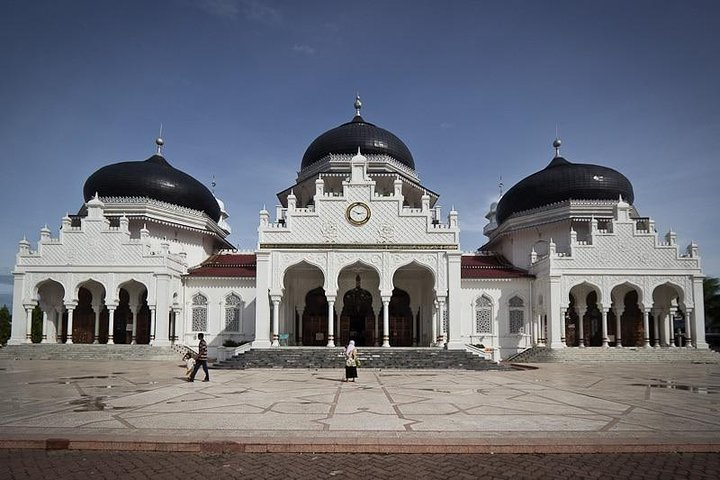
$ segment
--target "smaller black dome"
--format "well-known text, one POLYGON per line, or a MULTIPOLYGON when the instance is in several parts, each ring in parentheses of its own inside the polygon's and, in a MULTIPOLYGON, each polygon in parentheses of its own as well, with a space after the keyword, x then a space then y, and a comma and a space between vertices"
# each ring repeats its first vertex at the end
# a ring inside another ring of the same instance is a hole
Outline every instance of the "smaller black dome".
POLYGON ((575 164, 558 155, 550 163, 546 168, 527 177, 515 185, 502 196, 497 205, 497 223, 500 224, 515 213, 524 211, 567 200, 618 200, 620 195, 626 201, 632 204, 634 200, 633 188, 629 180, 623 175, 615 170, 607 167, 589 164, 575 164))
POLYGON ((356 154, 359 146, 362 154, 387 154, 401 163, 414 170, 415 166, 413 157, 408 148, 399 138, 389 131, 367 122, 358 114, 349 122, 327 131, 315 139, 306 150, 301 163, 301 170, 320 160, 330 154, 356 154))
POLYGON ((144 161, 133 161, 117 163, 100 168, 87 179, 84 185, 83 192, 85 201, 91 200, 96 193, 103 197, 146 197, 204 212, 216 222, 220 220, 220 209, 216 199, 207 187, 191 176, 171 166, 162 155, 156 154, 144 161))

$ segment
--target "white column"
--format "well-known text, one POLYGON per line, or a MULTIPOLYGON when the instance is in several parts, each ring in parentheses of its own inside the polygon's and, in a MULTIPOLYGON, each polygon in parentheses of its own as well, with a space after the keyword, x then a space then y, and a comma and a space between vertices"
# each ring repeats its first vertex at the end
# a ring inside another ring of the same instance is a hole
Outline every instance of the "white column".
POLYGON ((44 310, 42 311, 43 315, 42 332, 42 336, 41 343, 48 343, 47 333, 48 331, 48 325, 49 321, 47 312, 44 310))
POLYGON ((95 315, 94 333, 93 338, 93 344, 98 344, 99 342, 100 317, 101 310, 103 305, 95 305, 92 307, 95 315))
POLYGON ((171 345, 169 328, 170 324, 169 319, 172 304, 171 275, 158 275, 156 277, 156 286, 154 311, 151 307, 150 344, 157 346, 167 346, 171 345))
POLYGON ((132 317, 131 344, 134 345, 136 344, 137 322, 137 314, 139 309, 139 305, 130 305, 130 309, 132 317))
POLYGON ((327 297, 328 303, 328 340, 327 347, 335 347, 334 336, 335 317, 334 313, 335 313, 334 307, 335 303, 335 297, 327 297))
POLYGON ((273 307, 272 326, 272 341, 271 346, 275 347, 279 347, 279 326, 280 304, 280 296, 272 296, 271 298, 273 307))
POLYGON ((673 322, 676 312, 676 307, 671 307, 669 312, 667 316, 666 327, 667 342, 668 346, 672 348, 676 347, 675 342, 673 326, 673 322))
POLYGON ((383 332, 382 347, 390 347, 389 338, 389 309, 390 297, 382 297, 383 311, 383 332))
POLYGON ((26 338, 25 343, 32 343, 31 335, 32 333, 32 313, 35 306, 31 306, 25 305, 26 315, 26 338))
POLYGON ((433 301, 432 324, 431 333, 432 345, 436 345, 438 341, 437 331, 438 333, 438 310, 437 301, 433 301))
POLYGON ((115 308, 114 304, 113 306, 107 306, 109 312, 108 321, 108 339, 107 344, 114 344, 114 320, 115 308))
POLYGON ((702 278, 693 278, 693 292, 694 306, 692 318, 693 320, 693 346, 698 349, 708 349, 709 347, 706 341, 705 332, 705 317, 704 302, 703 283, 702 278))
POLYGON ((647 308, 643 310, 643 325, 644 335, 644 347, 647 348, 651 347, 650 340, 649 322, 649 318, 651 314, 651 309, 647 308))
POLYGON ((60 328, 61 324, 63 308, 65 308, 61 306, 56 306, 51 310, 50 319, 48 325, 48 343, 59 343, 58 334, 58 328, 60 328))
POLYGON ((686 333, 686 347, 690 349, 693 345, 692 338, 692 318, 693 308, 687 308, 685 313, 686 313, 685 317, 686 333))
POLYGON ((73 324, 73 314, 75 306, 73 305, 66 305, 67 313, 68 313, 67 328, 66 344, 73 344, 72 338, 73 324))
POLYGON ((605 308, 601 308, 601 313, 602 317, 601 319, 602 325, 601 323, 602 337, 602 347, 607 348, 608 346, 608 341, 607 332, 608 334, 607 316, 609 309, 605 308))
POLYGON ((584 334, 584 317, 587 311, 587 307, 586 304, 579 304, 576 306, 579 319, 578 330, 579 342, 578 340, 579 347, 585 347, 584 334))
POLYGON ((660 333, 659 324, 663 316, 663 312, 659 310, 655 310, 654 320, 653 325, 654 335, 653 333, 654 339, 654 347, 659 349, 661 342, 660 337, 660 333))
POLYGON ((374 319, 374 346, 376 347, 380 345, 379 340, 379 314, 375 314, 375 310, 373 307, 374 319))
POLYGON ((561 332, 561 342, 563 346, 567 346, 566 339, 566 316, 567 308, 563 307, 562 306, 560 310, 561 332))
POLYGON ((149 344, 154 346, 155 342, 155 335, 157 327, 157 320, 156 316, 157 308, 152 306, 150 309, 150 314, 149 337, 149 344))
POLYGON ((614 314, 616 319, 616 348, 622 348, 622 344, 621 321, 621 317, 624 310, 624 306, 616 306, 614 310, 614 314))
POLYGON ((447 328, 447 323, 446 304, 444 298, 440 298, 438 301, 439 307, 439 317, 440 339, 440 345, 446 345, 448 341, 447 328))
POLYGON ((257 294, 255 312, 255 337, 251 345, 256 348, 268 348, 271 344, 271 310, 268 296, 271 286, 271 252, 263 251, 256 252, 256 290, 257 294))

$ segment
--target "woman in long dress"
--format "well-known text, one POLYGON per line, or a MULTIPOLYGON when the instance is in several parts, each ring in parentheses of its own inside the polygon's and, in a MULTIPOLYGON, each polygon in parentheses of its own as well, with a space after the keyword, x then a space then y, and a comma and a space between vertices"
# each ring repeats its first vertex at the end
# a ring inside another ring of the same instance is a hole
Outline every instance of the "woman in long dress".
POLYGON ((354 340, 350 340, 345 350, 345 378, 342 380, 346 382, 350 381, 354 382, 357 377, 357 356, 358 352, 355 346, 354 340))

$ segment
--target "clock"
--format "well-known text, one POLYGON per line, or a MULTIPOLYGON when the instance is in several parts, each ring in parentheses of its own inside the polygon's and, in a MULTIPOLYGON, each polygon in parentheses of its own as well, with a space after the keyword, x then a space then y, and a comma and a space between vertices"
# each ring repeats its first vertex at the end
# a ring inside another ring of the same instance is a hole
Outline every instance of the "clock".
POLYGON ((354 202, 347 207, 346 213, 346 217, 348 221, 352 224, 357 226, 365 224, 370 218, 371 214, 369 206, 364 203, 360 202, 354 202))

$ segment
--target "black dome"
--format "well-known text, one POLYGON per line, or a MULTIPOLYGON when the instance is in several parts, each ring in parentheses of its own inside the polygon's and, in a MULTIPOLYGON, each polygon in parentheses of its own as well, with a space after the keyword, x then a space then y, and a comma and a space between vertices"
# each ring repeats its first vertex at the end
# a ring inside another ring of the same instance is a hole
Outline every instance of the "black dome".
POLYGON ((83 192, 85 201, 91 200, 97 192, 101 197, 146 197, 196 210, 203 211, 211 218, 217 222, 220 218, 220 209, 216 199, 207 187, 191 176, 171 166, 162 155, 157 154, 144 161, 134 161, 117 163, 100 168, 88 178, 84 185, 83 192))
POLYGON ((546 168, 527 177, 515 185, 502 196, 497 205, 497 223, 500 224, 514 213, 525 211, 554 203, 572 199, 577 200, 617 200, 621 194, 623 199, 631 204, 634 200, 633 188, 629 180, 623 175, 615 170, 607 167, 589 164, 574 164, 557 155, 546 168))
POLYGON ((306 150, 301 163, 301 170, 320 160, 330 154, 356 154, 359 146, 362 154, 387 154, 408 167, 414 170, 415 166, 413 157, 406 145, 396 136, 390 132, 373 124, 365 122, 360 115, 356 115, 352 121, 339 126, 324 133, 315 139, 306 150))

